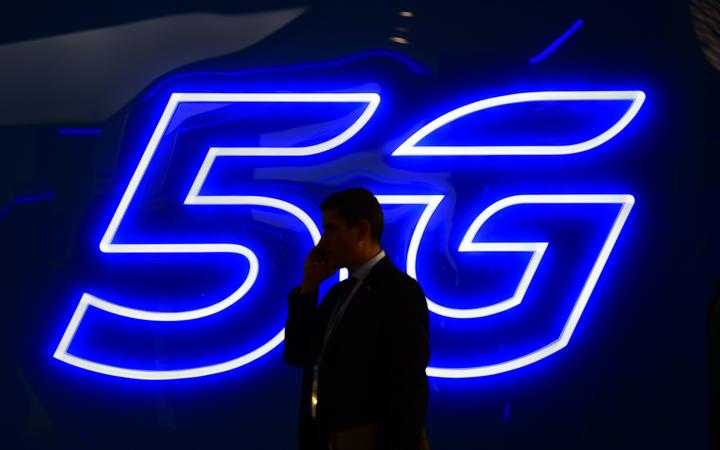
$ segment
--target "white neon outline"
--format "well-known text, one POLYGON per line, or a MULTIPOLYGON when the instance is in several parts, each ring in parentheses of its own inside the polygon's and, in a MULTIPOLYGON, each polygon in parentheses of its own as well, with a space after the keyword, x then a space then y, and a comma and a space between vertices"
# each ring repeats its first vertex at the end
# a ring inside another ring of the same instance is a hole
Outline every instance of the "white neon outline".
MULTIPOLYGON (((529 247, 518 247, 529 243, 472 243, 471 239, 484 222, 496 212, 514 204, 529 203, 618 203, 623 205, 568 319, 559 338, 541 349, 519 358, 493 365, 468 368, 426 368, 429 376, 455 378, 486 376, 513 370, 538 361, 558 351, 567 345, 632 207, 635 199, 630 195, 579 195, 521 195, 500 200, 481 213, 465 235, 460 251, 474 251, 484 248, 488 251, 531 251, 529 247), (503 250, 491 247, 497 244, 508 246, 503 250)), ((81 299, 55 352, 54 357, 73 365, 93 371, 121 377, 151 380, 159 380, 198 377, 227 371, 249 363, 262 356, 280 344, 284 338, 284 329, 259 348, 238 358, 218 364, 194 368, 162 371, 131 369, 96 363, 67 353, 67 349, 89 305, 120 315, 143 320, 188 320, 214 314, 230 305, 227 299, 199 310, 163 313, 122 307, 85 293, 81 299)), ((242 296, 253 283, 257 274, 257 259, 250 249, 234 244, 112 244, 111 242, 176 107, 180 101, 272 101, 270 97, 292 96, 299 101, 302 96, 338 96, 358 94, 173 94, 100 244, 100 251, 130 253, 206 253, 213 252, 242 254, 249 260, 251 269, 246 281, 232 296, 246 288, 238 297, 242 296)), ((216 156, 240 156, 263 155, 304 156, 330 150, 321 144, 302 148, 288 148, 288 153, 283 153, 281 148, 268 148, 268 153, 263 153, 263 149, 239 148, 213 148, 209 151, 184 204, 249 204, 276 207, 297 216, 308 228, 316 244, 319 239, 319 232, 307 215, 293 204, 275 198, 251 196, 202 196, 198 195, 216 156)), ((377 196, 384 204, 397 203, 426 204, 427 206, 414 230, 408 255, 408 270, 415 266, 420 239, 431 216, 444 196, 377 196)), ((377 97, 368 101, 368 107, 354 125, 354 133, 343 132, 344 141, 336 137, 327 142, 335 141, 336 146, 350 138, 362 128, 376 108, 380 98, 373 94, 359 94, 377 97)), ((535 246, 533 258, 542 256, 535 246)), ((293 101, 286 98, 274 101, 293 101)), ((612 135, 617 134, 627 122, 612 135)), ((629 109, 621 121, 629 115, 629 109)))
MULTIPOLYGON (((459 247, 460 252, 483 252, 487 251, 500 252, 532 252, 533 255, 512 297, 486 306, 475 308, 452 308, 444 306, 427 297, 428 309, 436 314, 450 318, 467 319, 489 316, 504 311, 520 304, 534 274, 547 247, 547 243, 493 243, 475 244, 470 242, 473 236, 469 234, 469 229, 459 247)), ((417 280, 417 258, 420 242, 431 217, 445 196, 441 195, 380 195, 376 196, 381 204, 422 204, 426 206, 421 215, 412 234, 407 256, 406 266, 407 274, 417 280)), ((489 207, 481 215, 491 211, 489 207)))
POLYGON ((622 205, 607 237, 598 255, 558 339, 543 347, 526 355, 500 363, 476 367, 452 368, 428 367, 426 372, 428 376, 444 378, 467 378, 493 375, 521 368, 545 358, 567 346, 614 246, 622 230, 635 201, 634 196, 627 194, 563 194, 557 195, 549 194, 547 195, 516 195, 499 200, 486 209, 477 217, 468 230, 461 245, 467 252, 482 248, 486 251, 525 251, 514 248, 518 243, 495 243, 490 247, 485 247, 491 243, 475 243, 471 241, 483 224, 496 213, 511 206, 523 204, 618 204, 622 205), (507 246, 507 250, 501 250, 501 246, 507 246))
MULTIPOLYGON (((372 93, 173 93, 170 98, 99 245, 101 251, 105 253, 233 253, 245 256, 250 264, 248 276, 238 289, 224 299, 212 305, 194 310, 174 312, 157 312, 124 307, 87 293, 83 294, 53 356, 57 359, 84 369, 113 376, 149 380, 165 380, 197 377, 220 373, 245 365, 266 354, 282 342, 284 338, 284 328, 267 342, 249 353, 222 363, 199 367, 173 370, 150 370, 132 369, 99 363, 69 354, 68 349, 89 305, 116 315, 140 320, 157 321, 177 321, 192 320, 218 313, 238 301, 254 285, 258 272, 257 256, 248 248, 240 245, 226 243, 202 244, 116 244, 112 242, 134 195, 178 105, 183 102, 305 102, 367 103, 367 107, 356 121, 339 135, 318 144, 302 147, 235 148, 210 148, 184 203, 188 205, 249 205, 273 207, 287 212, 298 218, 306 227, 316 245, 320 239, 320 232, 308 214, 293 204, 276 198, 253 196, 199 196, 200 191, 214 160, 218 156, 304 156, 326 152, 342 144, 351 138, 365 126, 379 105, 380 96, 372 93)), ((346 270, 339 275, 347 277, 346 270)))
POLYGON ((392 156, 418 156, 422 155, 447 156, 494 155, 563 155, 577 153, 592 149, 610 140, 624 129, 633 119, 641 107, 645 99, 645 92, 630 90, 628 91, 551 91, 519 93, 495 97, 471 103, 444 114, 430 122, 412 135, 393 152, 392 156), (623 116, 611 127, 596 137, 580 143, 565 145, 549 145, 535 146, 531 145, 513 146, 494 145, 490 146, 420 146, 416 144, 437 129, 466 115, 479 111, 503 105, 541 101, 582 101, 606 101, 631 100, 632 102, 623 116))

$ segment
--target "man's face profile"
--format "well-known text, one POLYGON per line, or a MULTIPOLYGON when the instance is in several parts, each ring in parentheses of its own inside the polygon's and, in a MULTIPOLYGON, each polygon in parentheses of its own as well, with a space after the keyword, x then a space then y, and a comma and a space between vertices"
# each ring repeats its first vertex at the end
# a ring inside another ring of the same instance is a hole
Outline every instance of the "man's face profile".
POLYGON ((337 269, 348 266, 348 263, 353 260, 358 250, 358 245, 360 238, 360 226, 351 227, 336 211, 330 209, 323 211, 322 221, 323 233, 320 241, 318 245, 326 254, 328 264, 337 269))

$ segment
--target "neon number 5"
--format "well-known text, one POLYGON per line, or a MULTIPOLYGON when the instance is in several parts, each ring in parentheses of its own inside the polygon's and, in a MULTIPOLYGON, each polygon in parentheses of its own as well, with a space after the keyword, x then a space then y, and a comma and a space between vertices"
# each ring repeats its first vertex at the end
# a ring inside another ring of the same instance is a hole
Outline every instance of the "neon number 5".
POLYGON ((186 102, 221 103, 355 103, 366 105, 358 118, 345 130, 328 140, 304 147, 254 147, 210 148, 185 200, 185 205, 250 205, 270 207, 289 213, 303 223, 316 244, 320 238, 320 232, 308 214, 300 208, 286 201, 266 196, 201 196, 202 187, 215 160, 220 157, 267 156, 297 157, 327 152, 349 140, 365 126, 377 109, 381 97, 374 93, 320 93, 316 94, 294 93, 283 94, 275 93, 174 93, 168 102, 100 243, 100 250, 105 253, 147 254, 152 253, 178 254, 221 253, 242 255, 249 262, 249 271, 245 280, 227 297, 211 305, 198 309, 174 312, 161 312, 129 308, 87 293, 83 294, 54 353, 54 357, 67 363, 88 370, 114 376, 150 380, 163 380, 199 377, 226 371, 245 365, 264 355, 281 343, 284 338, 284 329, 279 330, 270 340, 252 351, 227 361, 211 365, 173 370, 146 370, 111 365, 72 354, 69 348, 77 331, 81 326, 88 308, 96 308, 111 314, 133 320, 164 322, 198 320, 220 312, 241 299, 252 287, 258 275, 259 266, 257 257, 251 249, 234 243, 151 243, 119 244, 113 243, 116 234, 152 159, 179 105, 186 102))

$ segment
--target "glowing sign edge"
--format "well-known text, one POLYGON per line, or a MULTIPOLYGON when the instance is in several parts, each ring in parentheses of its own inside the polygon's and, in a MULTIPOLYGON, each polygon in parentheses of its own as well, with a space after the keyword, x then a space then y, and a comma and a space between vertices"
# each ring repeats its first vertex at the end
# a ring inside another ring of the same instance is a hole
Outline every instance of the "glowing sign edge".
POLYGON ((624 129, 633 119, 640 109, 645 99, 645 92, 636 90, 626 91, 547 91, 519 93, 495 97, 474 102, 451 111, 435 119, 413 134, 392 153, 393 156, 427 156, 516 155, 565 155, 583 152, 594 148, 610 140, 624 129), (471 113, 503 105, 542 101, 612 101, 631 100, 631 104, 622 117, 611 127, 602 133, 586 141, 570 145, 516 146, 420 146, 416 144, 421 140, 443 126, 471 113))

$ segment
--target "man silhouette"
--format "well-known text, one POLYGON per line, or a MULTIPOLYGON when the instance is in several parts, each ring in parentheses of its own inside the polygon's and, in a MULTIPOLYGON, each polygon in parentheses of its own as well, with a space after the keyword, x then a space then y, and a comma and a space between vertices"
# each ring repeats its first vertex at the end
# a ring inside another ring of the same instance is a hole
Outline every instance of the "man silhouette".
POLYGON ((383 229, 383 212, 377 200, 367 189, 357 188, 331 194, 321 203, 323 231, 322 238, 306 257, 301 285, 290 291, 283 359, 288 363, 304 369, 300 410, 299 446, 300 450, 416 450, 428 447, 424 431, 428 394, 426 370, 429 358, 428 312, 425 295, 417 282, 392 264, 381 248, 380 240, 383 229), (351 277, 334 285, 317 306, 319 284, 342 267, 348 268, 351 277))

